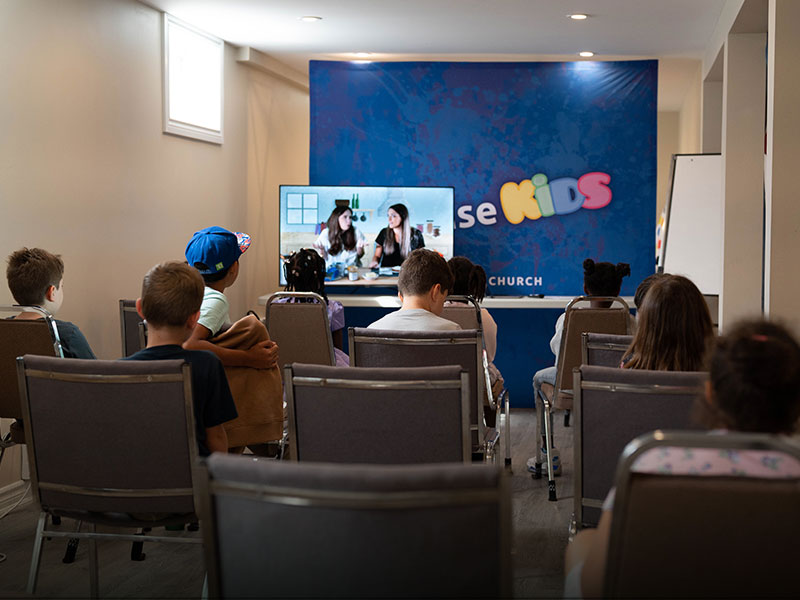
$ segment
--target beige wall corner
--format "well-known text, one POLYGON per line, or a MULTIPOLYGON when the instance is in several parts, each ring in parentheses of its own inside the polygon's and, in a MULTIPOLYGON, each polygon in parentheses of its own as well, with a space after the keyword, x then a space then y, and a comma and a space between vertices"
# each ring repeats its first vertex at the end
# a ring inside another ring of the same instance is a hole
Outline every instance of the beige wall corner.
POLYGON ((698 61, 696 69, 686 93, 679 115, 678 149, 680 154, 691 154, 701 152, 702 104, 702 81, 701 76, 702 66, 698 61))
POLYGON ((762 83, 766 81, 766 67, 765 60, 766 34, 730 34, 726 42, 724 60, 722 141, 723 165, 723 253, 723 266, 720 302, 720 330, 724 332, 726 328, 739 319, 761 315, 762 296, 762 249, 764 146, 765 95, 762 83))
MULTIPOLYGON (((243 261, 244 273, 244 285, 248 308, 256 309, 258 296, 279 290, 279 251, 278 228, 279 213, 278 198, 280 184, 307 184, 309 168, 309 94, 297 86, 257 70, 248 70, 247 199, 246 216, 247 226, 253 238, 253 245, 243 261)), ((256 311, 263 316, 263 306, 256 311)))
POLYGON ((672 155, 679 152, 679 114, 676 110, 671 112, 658 112, 657 119, 657 196, 656 217, 660 215, 665 205, 669 190, 672 155))
POLYGON ((800 296, 800 279, 797 274, 797 258, 800 254, 800 205, 797 201, 797 171, 800 160, 800 67, 796 58, 800 55, 800 38, 796 35, 800 24, 800 3, 787 0, 771 0, 769 4, 769 30, 767 104, 767 149, 765 175, 766 202, 764 288, 765 312, 769 318, 784 321, 793 328, 795 335, 800 335, 800 317, 797 309, 800 296))

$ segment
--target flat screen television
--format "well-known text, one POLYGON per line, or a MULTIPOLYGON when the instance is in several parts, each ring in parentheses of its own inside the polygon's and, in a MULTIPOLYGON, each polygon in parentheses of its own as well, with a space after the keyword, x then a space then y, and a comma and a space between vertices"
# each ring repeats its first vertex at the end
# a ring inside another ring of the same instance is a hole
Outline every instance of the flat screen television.
MULTIPOLYGON (((438 252, 448 259, 453 256, 454 208, 454 187, 344 186, 281 185, 279 189, 279 252, 282 257, 287 257, 293 252, 303 248, 311 248, 322 232, 327 230, 327 221, 336 206, 348 206, 353 214, 352 223, 365 237, 365 250, 360 266, 367 267, 372 259, 375 249, 375 241, 380 231, 388 226, 387 211, 393 204, 404 204, 408 210, 410 227, 418 229, 422 234, 426 247, 438 252)), ((281 283, 286 285, 282 265, 280 271, 281 283)))

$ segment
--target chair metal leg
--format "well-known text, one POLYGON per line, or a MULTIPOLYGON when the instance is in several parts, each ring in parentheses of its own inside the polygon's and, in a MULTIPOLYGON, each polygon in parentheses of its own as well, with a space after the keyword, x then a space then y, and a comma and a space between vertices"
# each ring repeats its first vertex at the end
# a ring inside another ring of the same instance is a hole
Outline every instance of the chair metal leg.
POLYGON ((571 410, 567 409, 564 416, 564 427, 570 427, 570 418, 571 410))
POLYGON ((545 398, 542 398, 544 407, 543 414, 544 418, 545 440, 547 450, 546 454, 547 460, 548 486, 548 501, 557 501, 556 490, 552 459, 553 452, 552 451, 553 445, 551 427, 551 411, 552 409, 550 401, 545 398))
MULTIPOLYGON (((74 562, 76 554, 79 544, 79 538, 70 538, 68 541, 64 556, 62 560, 63 564, 70 564, 74 562)), ((77 521, 75 532, 80 531, 81 521, 77 521)))
MULTIPOLYGON (((130 558, 133 561, 142 561, 146 559, 146 555, 143 551, 143 542, 133 542, 132 544, 130 558)), ((149 528, 142 528, 137 534, 144 536, 146 532, 152 530, 149 528)))
POLYGON ((29 575, 27 587, 27 594, 34 595, 36 586, 41 559, 42 544, 44 528, 46 523, 47 513, 41 512, 38 520, 29 575))
POLYGON ((510 414, 510 401, 508 392, 506 389, 504 403, 505 421, 505 436, 506 440, 505 449, 505 465, 510 467, 512 463, 511 456, 511 437, 510 414))
MULTIPOLYGON (((90 585, 90 598, 99 598, 98 564, 97 547, 97 541, 93 538, 88 538, 89 565, 90 585)), ((93 533, 97 532, 95 524, 90 524, 90 531, 93 533)))

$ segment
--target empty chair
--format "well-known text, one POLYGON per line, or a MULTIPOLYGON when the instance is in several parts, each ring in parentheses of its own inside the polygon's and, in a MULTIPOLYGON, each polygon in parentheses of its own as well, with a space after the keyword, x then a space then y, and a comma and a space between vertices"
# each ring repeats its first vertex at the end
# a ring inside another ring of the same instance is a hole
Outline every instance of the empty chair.
POLYGON ((135 304, 135 300, 125 299, 119 299, 122 352, 122 356, 126 357, 131 355, 146 347, 146 328, 142 319, 137 312, 135 304))
POLYGON ((501 470, 489 465, 326 465, 252 460, 242 457, 214 455, 208 461, 210 503, 203 521, 211 598, 350 598, 371 597, 424 598, 510 597, 510 508, 507 481, 501 470))
MULTIPOLYGON (((557 371, 555 387, 544 384, 542 388, 543 415, 537 417, 537 439, 534 478, 541 478, 541 450, 539 442, 541 438, 541 428, 544 428, 546 448, 553 448, 551 417, 553 409, 565 409, 570 412, 573 403, 572 370, 581 364, 581 334, 587 332, 614 334, 629 334, 631 316, 627 303, 620 297, 583 296, 573 299, 567 306, 557 361, 557 371), (609 308, 586 307, 579 304, 587 302, 607 302, 613 305, 609 308), (615 302, 618 306, 612 307, 615 302)), ((552 452, 547 451, 548 488, 549 500, 555 501, 557 497, 552 461, 552 452)))
POLYGON ((596 367, 584 365, 574 371, 575 409, 574 451, 575 469, 574 517, 577 528, 597 525, 603 501, 611 488, 618 459, 627 443, 638 436, 656 429, 701 429, 691 419, 692 407, 697 396, 703 393, 703 387, 708 378, 706 372, 680 372, 622 369, 614 367, 596 367))
POLYGON ((483 367, 483 344, 480 330, 443 331, 402 331, 359 328, 349 328, 349 345, 351 365, 361 367, 419 367, 449 365, 458 365, 468 373, 470 389, 470 425, 473 451, 493 459, 495 446, 499 438, 498 432, 485 426, 483 418, 483 400, 486 384, 483 367))
POLYGON ((275 292, 267 301, 264 323, 272 340, 276 342, 280 350, 278 363, 281 370, 286 365, 295 362, 310 364, 335 365, 335 357, 327 306, 321 295, 311 292, 275 292), (279 301, 287 297, 290 301, 279 301))
POLYGON ((723 452, 766 451, 787 456, 785 460, 800 460, 800 447, 779 437, 762 434, 729 433, 724 435, 658 431, 639 438, 626 447, 617 471, 616 490, 606 564, 603 598, 736 598, 795 597, 797 593, 797 540, 800 535, 800 478, 766 478, 736 475, 716 476, 679 475, 636 472, 632 467, 645 453, 668 446, 690 449, 710 448, 723 452))
POLYGON ((412 370, 404 368, 355 368, 294 364, 286 367, 285 378, 290 419, 290 438, 294 443, 291 459, 301 461, 400 464, 406 463, 469 462, 471 458, 469 423, 469 387, 467 374, 457 366, 420 368, 412 370))
POLYGON ((611 367, 619 367, 623 358, 632 341, 633 336, 629 335, 618 335, 586 332, 581 335, 582 349, 582 359, 581 364, 585 365, 611 367))
POLYGON ((147 541, 201 543, 201 539, 109 533, 95 534, 95 523, 136 529, 196 521, 194 501, 194 466, 198 457, 194 429, 189 365, 181 361, 92 361, 27 355, 18 359, 18 373, 23 400, 24 418, 33 494, 40 510, 27 591, 35 592, 43 540, 52 537, 89 538, 90 586, 92 596, 98 595, 98 576, 96 539, 113 537, 136 542, 147 541), (50 516, 67 516, 90 524, 89 531, 63 532, 46 528, 50 516))

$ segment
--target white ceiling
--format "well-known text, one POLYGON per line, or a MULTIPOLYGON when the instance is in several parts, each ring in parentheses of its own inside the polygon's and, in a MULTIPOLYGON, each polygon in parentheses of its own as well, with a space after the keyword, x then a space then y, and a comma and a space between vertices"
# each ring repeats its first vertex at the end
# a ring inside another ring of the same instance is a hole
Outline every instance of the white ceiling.
POLYGON ((347 60, 355 58, 354 52, 371 52, 371 60, 578 60, 577 51, 594 50, 598 59, 660 58, 659 111, 679 109, 727 0, 143 0, 148 4, 186 21, 237 46, 249 46, 267 54, 302 73, 307 73, 309 59, 347 60), (586 21, 573 21, 565 15, 579 11, 591 15, 586 21), (306 14, 320 16, 323 20, 306 24, 298 19, 306 14))

